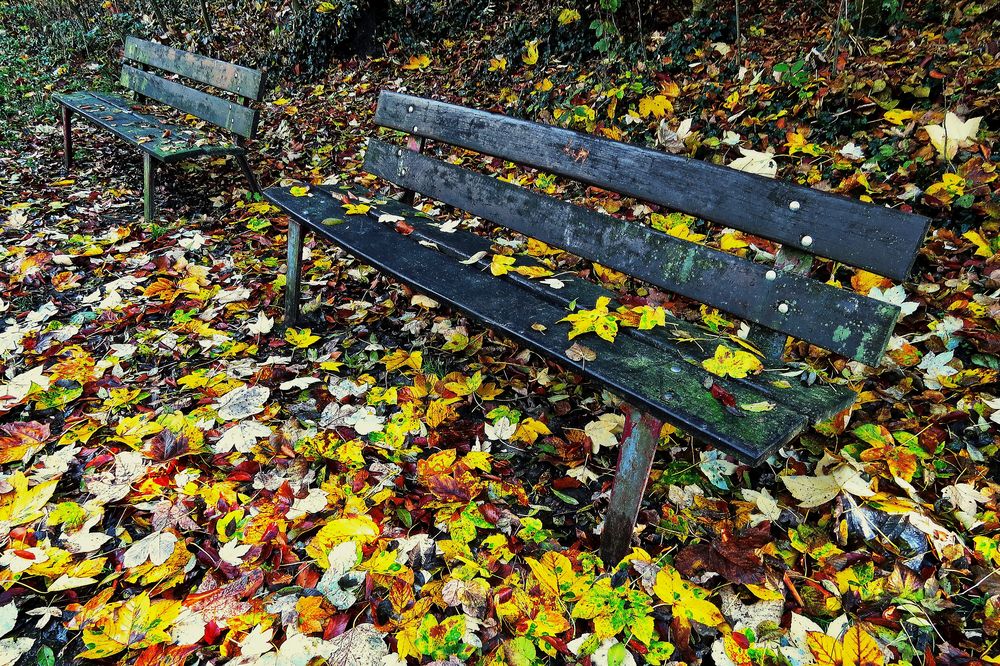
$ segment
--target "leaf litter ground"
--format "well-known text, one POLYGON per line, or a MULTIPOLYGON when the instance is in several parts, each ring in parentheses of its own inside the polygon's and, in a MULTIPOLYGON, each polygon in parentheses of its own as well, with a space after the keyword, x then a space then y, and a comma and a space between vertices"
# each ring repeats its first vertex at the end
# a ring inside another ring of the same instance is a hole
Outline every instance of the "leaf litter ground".
MULTIPOLYGON (((405 289, 325 243, 306 243, 306 322, 281 331, 285 218, 247 192, 233 164, 219 160, 165 170, 158 222, 142 225, 139 160, 109 137, 77 124, 77 169, 63 177, 54 122, 29 121, 25 138, 0 152, 3 235, 0 352, 0 516, 6 538, 0 560, 0 661, 142 663, 305 663, 318 656, 334 663, 393 664, 452 660, 520 664, 588 659, 595 664, 692 662, 822 664, 919 662, 953 664, 996 659, 1000 616, 996 393, 1000 272, 994 163, 996 55, 975 48, 984 28, 969 24, 957 36, 940 27, 868 43, 839 73, 820 61, 799 77, 775 81, 775 65, 794 63, 816 26, 785 27, 763 13, 744 48, 763 57, 740 75, 731 45, 706 43, 678 51, 684 67, 626 73, 561 65, 535 43, 500 63, 487 40, 443 41, 423 50, 336 65, 322 82, 283 84, 268 97, 255 162, 266 184, 288 179, 384 187, 360 171, 365 137, 376 133, 370 117, 380 88, 400 88, 729 163, 846 194, 915 208, 937 219, 911 280, 902 289, 869 274, 821 264, 820 276, 903 304, 905 313, 882 368, 867 369, 796 342, 785 381, 832 381, 858 390, 856 408, 800 438, 759 469, 750 469, 675 432, 665 432, 630 559, 611 572, 595 557, 622 421, 613 396, 405 289), (770 45, 765 36, 779 30, 790 37, 770 45)), ((775 249, 767 242, 493 160, 475 168, 743 255, 775 249)), ((661 307, 731 336, 740 323, 633 283, 611 272, 444 211, 445 218, 494 237, 494 257, 523 256, 621 288, 636 305, 661 307)), ((719 358, 714 342, 703 341, 705 360, 719 358)), ((62 77, 52 89, 86 86, 62 77)))

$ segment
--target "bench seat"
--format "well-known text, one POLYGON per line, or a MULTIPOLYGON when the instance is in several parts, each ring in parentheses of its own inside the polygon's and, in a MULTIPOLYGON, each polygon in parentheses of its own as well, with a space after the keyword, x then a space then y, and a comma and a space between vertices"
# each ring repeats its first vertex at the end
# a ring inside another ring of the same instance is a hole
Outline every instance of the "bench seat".
POLYGON ((292 197, 290 190, 272 189, 267 197, 289 214, 285 322, 294 325, 298 312, 304 226, 324 236, 365 262, 469 314, 508 337, 601 382, 623 397, 625 420, 612 491, 601 537, 601 554, 607 564, 619 561, 628 549, 664 421, 756 465, 811 425, 849 407, 856 395, 846 388, 803 384, 794 378, 802 371, 783 372, 786 343, 794 338, 866 365, 879 365, 901 311, 899 306, 847 289, 828 279, 842 263, 899 280, 907 277, 929 223, 926 218, 639 146, 440 101, 383 90, 374 116, 377 126, 403 134, 406 147, 370 136, 363 170, 403 190, 398 203, 361 192, 373 207, 363 216, 345 216, 343 190, 292 197), (648 331, 620 327, 614 344, 591 335, 581 339, 589 353, 567 340, 568 324, 560 322, 576 302, 582 310, 614 295, 596 284, 560 273, 556 282, 530 279, 538 271, 515 272, 536 260, 518 253, 506 275, 494 276, 490 239, 442 226, 410 207, 418 195, 479 219, 488 228, 504 229, 627 276, 653 288, 725 313, 748 326, 745 341, 673 317, 648 331), (562 178, 649 204, 648 213, 616 216, 554 197, 549 185, 562 178), (748 345, 763 357, 761 370, 744 378, 718 377, 705 370, 706 360, 718 356, 719 348, 748 345), (696 242, 689 226, 698 220, 745 233, 750 250, 738 253, 696 242), (525 186, 477 170, 475 155, 542 172, 523 181, 540 187, 525 186))
MULTIPOLYGON (((755 465, 809 426, 840 411, 853 403, 855 392, 839 387, 805 387, 775 375, 781 364, 773 364, 762 374, 741 379, 715 377, 701 367, 701 360, 712 355, 717 344, 727 344, 725 336, 711 337, 705 330, 671 316, 666 327, 645 331, 623 327, 613 344, 591 335, 580 341, 596 353, 594 361, 578 361, 567 356, 567 324, 557 322, 566 315, 570 298, 589 306, 600 296, 614 297, 612 293, 586 280, 559 275, 565 287, 559 290, 512 272, 498 279, 488 272, 490 240, 467 231, 442 231, 432 218, 399 202, 356 189, 312 187, 307 197, 294 197, 288 188, 269 188, 264 197, 289 212, 293 218, 358 258, 412 287, 466 313, 512 339, 558 360, 562 365, 607 384, 638 407, 648 410, 755 465), (734 397, 738 405, 772 403, 773 409, 759 412, 728 408, 708 390, 713 383, 734 397), (405 218, 414 231, 405 236, 377 218, 385 213, 405 218), (344 200, 373 206, 365 215, 347 215, 344 200), (483 251, 488 254, 472 266, 459 263, 483 251), (434 243, 436 249, 420 243, 434 243)), ((518 265, 529 265, 529 258, 518 255, 518 265)))
POLYGON ((61 104, 71 109, 90 122, 106 129, 125 141, 135 145, 161 162, 170 163, 205 155, 246 155, 246 149, 197 129, 170 123, 151 115, 140 113, 132 108, 133 103, 122 97, 108 93, 89 91, 80 91, 67 94, 57 94, 53 97, 61 104))
POLYGON ((205 155, 232 155, 246 178, 252 191, 259 192, 260 188, 248 161, 245 143, 256 135, 260 111, 250 106, 263 98, 265 80, 263 72, 141 39, 127 37, 120 81, 123 87, 134 92, 139 103, 155 103, 199 119, 218 128, 219 132, 208 133, 200 129, 180 125, 136 110, 128 99, 95 90, 53 95, 60 107, 63 135, 64 170, 69 174, 73 164, 72 115, 77 114, 140 149, 143 159, 143 203, 145 224, 152 224, 156 209, 154 193, 159 166, 205 155), (217 91, 221 94, 213 94, 201 88, 217 91), (193 88, 189 83, 202 84, 193 88))

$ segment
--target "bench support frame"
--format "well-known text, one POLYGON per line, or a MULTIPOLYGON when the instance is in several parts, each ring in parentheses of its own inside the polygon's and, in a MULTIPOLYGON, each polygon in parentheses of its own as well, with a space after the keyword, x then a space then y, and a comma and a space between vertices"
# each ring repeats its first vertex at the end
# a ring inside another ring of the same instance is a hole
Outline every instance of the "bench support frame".
POLYGON ((144 220, 147 225, 151 224, 155 215, 155 197, 156 175, 157 164, 152 155, 144 152, 143 157, 144 173, 143 186, 144 220))
POLYGON ((73 111, 63 104, 61 107, 61 115, 63 135, 63 149, 64 153, 63 157, 65 173, 66 176, 71 172, 73 160, 73 145, 71 125, 73 111))
POLYGON ((249 183, 251 190, 256 193, 261 193, 262 191, 245 155, 238 154, 234 156, 239 166, 243 172, 249 183))
POLYGON ((624 403, 622 407, 626 418, 615 478, 613 484, 610 503, 601 537, 601 557, 607 567, 616 566, 628 552, 642 499, 648 480, 662 427, 665 422, 648 413, 643 413, 630 405, 624 403))
POLYGON ((284 327, 295 326, 299 318, 299 305, 303 248, 303 229, 299 222, 289 219, 287 241, 287 256, 284 327))

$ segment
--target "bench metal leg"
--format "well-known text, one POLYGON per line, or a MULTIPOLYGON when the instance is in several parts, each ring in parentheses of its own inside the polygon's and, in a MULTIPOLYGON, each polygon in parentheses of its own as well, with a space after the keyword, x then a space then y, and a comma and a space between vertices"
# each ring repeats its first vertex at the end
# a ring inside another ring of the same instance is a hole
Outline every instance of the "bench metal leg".
POLYGON ((612 489, 611 499, 602 534, 601 555, 606 567, 610 568, 616 565, 628 552, 642 497, 647 483, 663 422, 649 414, 642 414, 629 405, 623 405, 626 419, 616 474, 612 489))
POLYGON ((262 193, 255 175, 251 169, 247 159, 245 155, 234 155, 236 160, 248 181, 253 192, 262 193))
POLYGON ((61 116, 63 135, 64 168, 67 176, 72 169, 73 155, 73 148, 71 126, 72 110, 68 107, 63 105, 61 108, 61 116))
POLYGON ((295 326, 299 317, 299 306, 302 256, 303 252, 303 238, 301 225, 293 220, 289 220, 287 242, 287 260, 284 327, 295 326))
POLYGON ((155 214, 155 202, 154 198, 156 181, 156 163, 152 155, 148 153, 143 153, 144 167, 144 179, 143 183, 144 191, 143 199, 144 205, 144 218, 147 225, 151 224, 155 214))

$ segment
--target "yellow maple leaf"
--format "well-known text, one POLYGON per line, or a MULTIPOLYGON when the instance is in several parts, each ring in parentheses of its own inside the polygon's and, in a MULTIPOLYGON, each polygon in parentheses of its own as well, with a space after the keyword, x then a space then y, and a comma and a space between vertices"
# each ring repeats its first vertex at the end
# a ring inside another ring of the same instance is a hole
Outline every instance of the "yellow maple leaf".
POLYGON ((115 437, 109 438, 113 441, 119 441, 133 448, 138 448, 144 438, 161 432, 165 427, 161 424, 151 421, 148 414, 138 414, 134 416, 122 418, 115 428, 115 437))
POLYGON ((704 360, 701 365, 711 373, 721 377, 727 377, 742 378, 763 370, 763 366, 760 360, 751 353, 739 350, 734 350, 724 345, 718 345, 713 358, 704 360))
POLYGON ((683 579, 673 567, 666 565, 657 574, 653 591, 660 599, 672 607, 675 615, 679 614, 687 619, 712 627, 718 627, 725 624, 725 620, 719 609, 711 602, 706 599, 710 593, 706 590, 683 579))
POLYGON ((526 277, 535 278, 545 277, 553 275, 553 272, 541 266, 520 266, 513 269, 516 272, 526 277))
POLYGON ((128 649, 142 649, 153 645, 172 641, 170 634, 166 631, 176 620, 182 607, 181 601, 161 600, 151 601, 147 592, 143 592, 127 600, 104 605, 99 611, 95 621, 83 627, 83 642, 88 649, 78 655, 79 658, 102 659, 128 649))
POLYGON ((914 112, 900 109, 893 109, 885 112, 884 117, 887 121, 894 125, 900 125, 914 117, 914 112))
POLYGON ((679 223, 672 226, 666 230, 666 233, 677 238, 691 242, 698 243, 704 241, 707 236, 704 234, 699 234, 691 231, 690 227, 683 223, 679 223))
POLYGON ((451 407, 447 400, 441 399, 434 399, 428 406, 425 419, 428 426, 435 428, 445 422, 458 416, 457 412, 451 407))
POLYGON ((728 251, 741 249, 749 247, 749 243, 743 239, 740 232, 730 232, 722 235, 720 242, 720 249, 728 251))
POLYGON ((534 40, 532 41, 525 41, 524 45, 525 47, 525 52, 522 56, 522 60, 526 65, 531 66, 536 64, 539 58, 538 45, 538 40, 534 40))
POLYGON ((547 435, 552 434, 550 430, 546 424, 533 418, 528 417, 520 422, 515 433, 511 438, 510 442, 521 441, 530 444, 534 443, 540 435, 547 435))
POLYGON ((558 22, 562 25, 568 25, 576 21, 580 20, 581 16, 580 12, 574 9, 566 8, 561 11, 558 17, 558 22))
POLYGON ((651 115, 656 118, 662 118, 668 113, 673 111, 672 104, 668 98, 663 95, 658 95, 654 96, 648 96, 639 100, 639 113, 642 118, 647 118, 651 115))
POLYGON ((807 637, 807 645, 815 658, 817 666, 884 666, 884 656, 875 639, 858 625, 849 628, 841 640, 819 632, 808 632, 807 637))
POLYGON ((875 288, 886 289, 892 286, 892 282, 886 278, 859 268, 852 277, 851 280, 852 287, 858 292, 866 295, 875 288))
POLYGON ((489 64, 488 71, 493 72, 506 70, 507 66, 507 59, 502 56, 498 58, 490 58, 489 64))
POLYGON ((343 207, 347 215, 362 215, 366 214, 371 208, 371 206, 366 204, 347 204, 343 207))
POLYGON ((529 557, 525 559, 536 579, 542 592, 551 597, 558 599, 571 590, 577 577, 570 560, 564 555, 555 551, 546 551, 539 561, 529 557))
POLYGON ((377 523, 367 515, 357 517, 332 519, 315 535, 306 548, 306 552, 316 560, 318 565, 324 569, 329 567, 328 555, 334 546, 351 540, 362 546, 377 539, 381 531, 377 523))
POLYGON ((507 274, 512 268, 515 262, 515 258, 502 255, 492 255, 491 260, 490 271, 495 276, 499 276, 507 274))
POLYGON ((285 331, 285 340, 297 348, 304 349, 310 346, 320 339, 318 335, 313 335, 310 328, 296 329, 290 328, 285 331))
POLYGON ((532 238, 528 238, 526 253, 531 256, 540 257, 560 254, 562 251, 557 248, 553 248, 542 241, 532 238))
POLYGON ((608 305, 611 300, 607 297, 599 297, 593 310, 580 310, 565 317, 559 321, 567 321, 571 323, 572 327, 568 334, 568 339, 572 339, 578 336, 589 332, 593 332, 603 339, 613 343, 617 334, 619 317, 609 312, 608 305))
POLYGON ((290 188, 289 193, 293 196, 298 197, 302 197, 307 195, 309 191, 309 186, 294 186, 290 188))
POLYGON ((420 371, 422 364, 422 351, 408 352, 399 348, 397 350, 382 357, 381 361, 386 365, 387 371, 393 371, 403 367, 409 367, 416 371, 420 371))
POLYGON ((54 493, 58 478, 37 485, 29 490, 28 480, 20 470, 6 479, 12 490, 0 497, 0 523, 13 527, 29 522, 38 518, 42 515, 42 509, 54 493))
POLYGON ((976 231, 971 230, 963 234, 963 237, 973 243, 976 247, 975 256, 992 257, 995 253, 990 244, 983 235, 976 231))
POLYGON ((962 196, 965 192, 966 182, 965 178, 953 173, 945 173, 942 177, 941 181, 931 184, 926 190, 926 194, 934 197, 945 203, 950 203, 956 197, 962 196))
POLYGON ((407 64, 403 65, 401 69, 410 70, 420 70, 425 69, 430 65, 431 61, 428 55, 424 54, 417 56, 411 56, 407 64))

